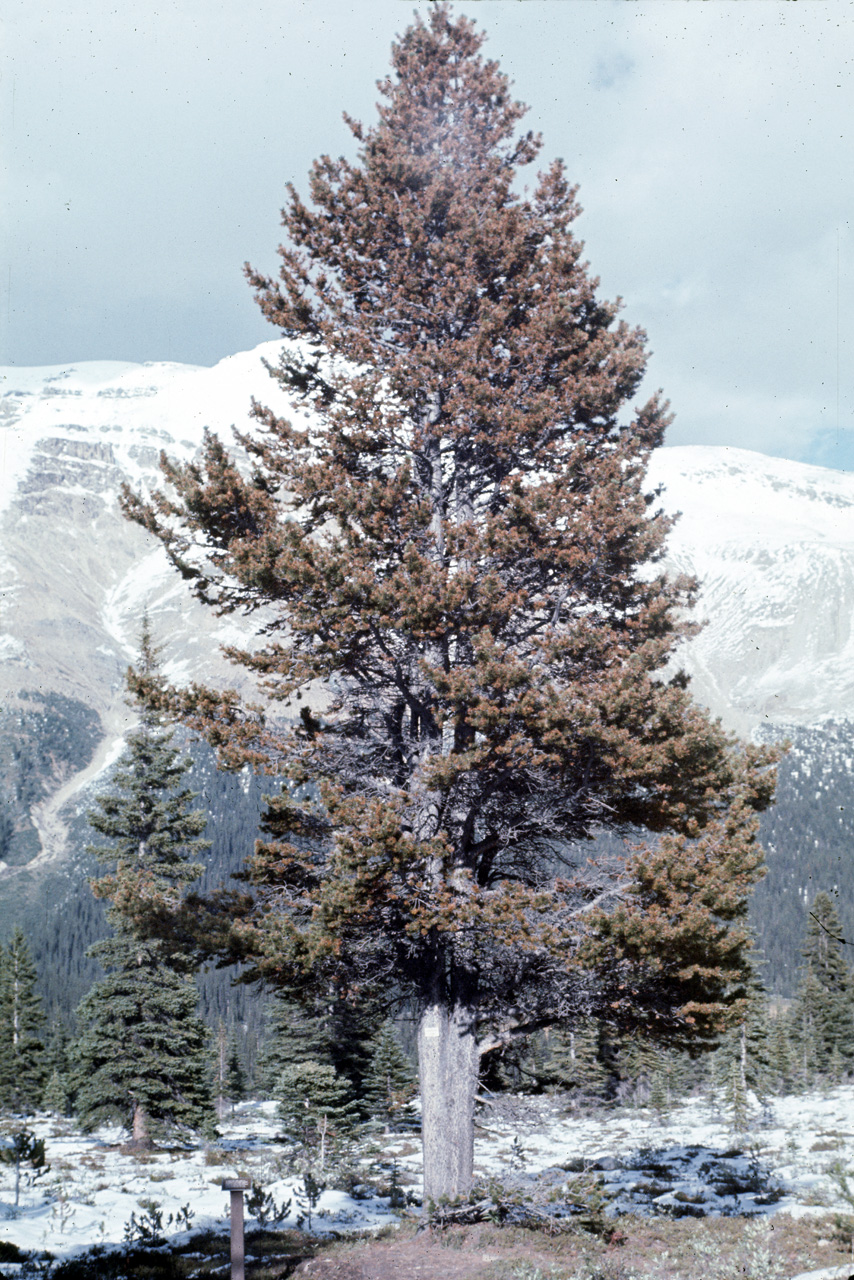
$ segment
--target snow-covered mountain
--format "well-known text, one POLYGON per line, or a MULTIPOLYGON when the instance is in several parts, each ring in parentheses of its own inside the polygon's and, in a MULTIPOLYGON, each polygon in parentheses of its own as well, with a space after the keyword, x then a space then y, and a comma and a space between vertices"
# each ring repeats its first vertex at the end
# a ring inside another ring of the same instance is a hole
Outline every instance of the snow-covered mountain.
POLYGON ((281 409, 287 408, 261 363, 263 355, 275 359, 280 345, 273 343, 206 368, 168 364, 89 363, 38 369, 0 368, 0 806, 0 879, 13 868, 53 861, 64 852, 67 832, 61 810, 116 752, 132 715, 124 701, 124 674, 137 649, 141 612, 147 607, 169 677, 178 683, 194 678, 239 686, 246 678, 221 658, 220 644, 243 638, 233 620, 215 617, 196 603, 171 567, 157 541, 122 517, 117 500, 123 480, 137 487, 158 482, 160 450, 186 461, 198 451, 206 425, 227 434, 232 424, 245 428, 253 391, 281 409))
POLYGON ((702 586, 695 616, 706 620, 705 629, 688 645, 684 663, 692 675, 694 695, 736 730, 748 736, 764 724, 816 725, 829 718, 854 718, 854 475, 725 447, 681 447, 657 451, 648 476, 663 487, 662 504, 667 511, 682 513, 669 538, 668 566, 697 576, 702 586))
MULTIPOLYGON (((0 876, 60 857, 65 839, 62 808, 115 751, 129 715, 122 696, 124 671, 135 650, 141 610, 148 608, 170 678, 239 683, 241 673, 222 660, 217 646, 240 635, 240 619, 217 619, 194 603, 154 539, 122 518, 118 504, 119 485, 156 483, 159 450, 186 460, 197 451, 206 425, 227 436, 232 424, 245 429, 252 395, 284 412, 288 407, 261 360, 275 361, 280 344, 274 341, 206 368, 168 364, 85 363, 48 368, 0 368, 0 788, 5 788, 5 819, 0 812, 0 876), (27 760, 35 761, 36 787, 22 785, 27 760)), ((683 513, 671 536, 668 565, 699 576, 702 584, 697 613, 709 623, 683 654, 697 696, 732 728, 749 734, 769 725, 816 726, 828 718, 854 720, 854 477, 735 449, 703 447, 660 449, 651 464, 650 485, 662 485, 662 506, 683 513)))
POLYGON ((228 434, 231 425, 246 427, 251 394, 260 392, 279 408, 287 408, 261 364, 262 356, 275 357, 279 344, 271 343, 208 368, 167 364, 90 363, 40 369, 0 368, 0 690, 13 692, 32 681, 75 697, 83 696, 102 716, 110 708, 123 671, 136 649, 141 609, 148 606, 157 635, 165 644, 168 675, 175 680, 212 672, 219 662, 215 640, 235 639, 236 629, 193 605, 155 540, 122 518, 118 505, 119 486, 127 479, 134 487, 157 481, 160 450, 185 461, 198 451, 206 425, 228 434))

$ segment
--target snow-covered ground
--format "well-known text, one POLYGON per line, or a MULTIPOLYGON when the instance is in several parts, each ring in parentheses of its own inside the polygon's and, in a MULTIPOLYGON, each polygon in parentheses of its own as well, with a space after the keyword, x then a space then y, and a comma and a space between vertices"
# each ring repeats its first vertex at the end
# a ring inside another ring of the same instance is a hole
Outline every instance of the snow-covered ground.
POLYGON ((526 1100, 532 1112, 539 1105, 543 1114, 538 1123, 529 1119, 524 1129, 508 1120, 490 1121, 488 1109, 481 1118, 488 1130, 477 1144, 476 1167, 482 1174, 499 1174, 515 1167, 560 1184, 560 1171, 585 1169, 601 1173, 611 1197, 611 1212, 674 1212, 691 1216, 822 1212, 829 1208, 847 1208, 829 1171, 835 1163, 854 1171, 854 1086, 847 1085, 826 1092, 772 1099, 766 1106, 754 1105, 748 1132, 736 1136, 723 1110, 703 1098, 676 1105, 666 1118, 645 1107, 577 1118, 550 1114, 555 1104, 548 1098, 526 1100))
MULTIPOLYGON (((283 1149, 272 1141, 278 1131, 275 1103, 250 1103, 237 1108, 234 1118, 219 1125, 222 1136, 214 1142, 184 1147, 164 1144, 153 1152, 140 1155, 122 1149, 127 1136, 117 1129, 102 1128, 93 1135, 81 1135, 70 1122, 42 1116, 27 1122, 31 1132, 45 1140, 45 1155, 51 1171, 21 1190, 18 1212, 14 1207, 14 1168, 0 1167, 0 1238, 26 1250, 47 1250, 59 1257, 96 1244, 121 1244, 132 1217, 152 1224, 152 1211, 160 1215, 165 1236, 187 1238, 189 1209, 190 1232, 208 1228, 229 1230, 229 1193, 221 1187, 222 1179, 248 1175, 280 1204, 291 1199, 291 1211, 281 1222, 282 1227, 296 1227, 304 1185, 298 1176, 282 1177, 283 1149)), ((324 1191, 312 1213, 313 1229, 366 1229, 384 1224, 389 1218, 388 1201, 375 1198, 358 1200, 338 1190, 324 1191)), ((247 1226, 256 1225, 247 1214, 247 1226)))
MULTIPOLYGON (((678 1105, 666 1120, 643 1108, 582 1117, 568 1116, 559 1098, 502 1099, 480 1112, 476 1146, 477 1175, 546 1182, 556 1189, 582 1169, 600 1173, 613 1197, 612 1211, 706 1214, 806 1214, 846 1207, 829 1172, 832 1163, 854 1170, 854 1086, 842 1086, 827 1092, 777 1099, 764 1109, 756 1108, 750 1132, 736 1141, 723 1115, 705 1100, 678 1105)), ((221 1179, 248 1174, 280 1205, 289 1198, 292 1206, 281 1226, 295 1227, 304 1193, 301 1178, 284 1174, 283 1148, 273 1141, 277 1131, 274 1103, 251 1103, 240 1106, 216 1142, 185 1149, 166 1146, 141 1158, 122 1151, 120 1132, 103 1130, 90 1137, 80 1135, 68 1122, 39 1116, 30 1127, 45 1140, 50 1172, 30 1186, 21 1187, 19 1209, 14 1210, 14 1169, 0 1166, 0 1238, 26 1250, 45 1250, 62 1257, 95 1244, 122 1243, 127 1223, 160 1215, 166 1236, 187 1239, 187 1211, 191 1216, 191 1229, 228 1228, 228 1194, 221 1189, 221 1179)), ((339 1190, 325 1190, 313 1212, 312 1230, 367 1230, 395 1220, 387 1199, 372 1195, 357 1199, 339 1190)), ((401 1134, 379 1139, 386 1162, 396 1161, 400 1182, 417 1195, 420 1189, 420 1149, 417 1137, 401 1134)))

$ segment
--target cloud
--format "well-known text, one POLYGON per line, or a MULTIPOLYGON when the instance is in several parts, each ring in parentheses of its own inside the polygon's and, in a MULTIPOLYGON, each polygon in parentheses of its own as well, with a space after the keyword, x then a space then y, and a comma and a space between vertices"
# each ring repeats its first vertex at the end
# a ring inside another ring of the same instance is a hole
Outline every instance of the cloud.
MULTIPOLYGON (((557 4, 551 0, 492 0, 458 7, 488 31, 487 53, 500 61, 531 110, 525 124, 544 133, 544 160, 562 154, 585 209, 577 228, 605 296, 623 295, 626 318, 647 328, 653 353, 646 387, 665 386, 678 413, 678 440, 722 440, 808 459, 836 431, 837 390, 842 432, 854 421, 854 264, 848 219, 854 203, 854 168, 850 161, 854 93, 849 52, 854 46, 854 9, 845 5, 705 2, 557 4)), ((15 125, 4 137, 7 189, 14 192, 2 233, 9 257, 0 263, 0 285, 13 278, 12 300, 0 309, 4 359, 21 364, 92 358, 173 359, 205 364, 270 336, 240 276, 243 260, 274 271, 279 209, 289 179, 304 192, 308 167, 318 153, 354 151, 341 111, 371 122, 391 39, 410 19, 412 6, 381 0, 367 8, 350 0, 259 0, 249 8, 237 0, 152 7, 146 0, 70 0, 54 11, 9 0, 0 108, 15 125)))

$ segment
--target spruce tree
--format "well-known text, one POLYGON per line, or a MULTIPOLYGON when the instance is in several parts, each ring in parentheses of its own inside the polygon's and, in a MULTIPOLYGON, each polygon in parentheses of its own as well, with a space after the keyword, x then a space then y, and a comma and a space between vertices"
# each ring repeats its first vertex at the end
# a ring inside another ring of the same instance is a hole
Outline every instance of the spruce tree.
POLYGON ((851 1070, 854 1065, 854 979, 845 957, 839 918, 831 898, 826 892, 818 892, 810 909, 805 941, 802 950, 803 962, 801 979, 792 1012, 792 1019, 804 1076, 813 1071, 827 1077, 851 1070))
POLYGON ((748 998, 745 1004, 741 1018, 726 1034, 714 1056, 712 1068, 713 1083, 724 1093, 732 1113, 738 1112, 739 1116, 748 1106, 750 1092, 760 1101, 764 1101, 774 1081, 774 1047, 772 1041, 772 1031, 766 995, 755 978, 748 998))
MULTIPOLYGON (((87 850, 112 868, 90 885, 96 896, 110 900, 109 919, 115 935, 95 944, 89 952, 108 972, 86 996, 76 1012, 80 1033, 74 1046, 77 1114, 86 1130, 106 1120, 117 1120, 131 1131, 133 1144, 142 1148, 151 1144, 153 1130, 165 1126, 205 1127, 210 1120, 210 1086, 207 1058, 207 1030, 195 1013, 198 995, 192 975, 196 959, 187 939, 171 925, 186 887, 198 877, 202 866, 193 860, 209 843, 199 838, 207 822, 203 814, 191 808, 193 793, 180 785, 191 763, 172 744, 173 735, 157 712, 142 706, 139 727, 130 733, 109 791, 97 798, 97 809, 89 814, 90 826, 107 841, 87 850), (159 936, 151 936, 156 921, 159 936)), ((143 626, 138 676, 161 684, 156 654, 146 621, 143 626)))
POLYGON ((358 1108, 348 1081, 337 1073, 332 1066, 308 1060, 285 1067, 278 1081, 279 1113, 283 1121, 286 1135, 295 1146, 301 1149, 312 1158, 316 1156, 322 1171, 328 1153, 352 1134, 358 1122, 358 1108))
POLYGON ((617 1066, 619 1077, 618 1094, 635 1106, 651 1106, 660 1111, 666 1110, 675 1094, 684 1092, 685 1066, 682 1055, 671 1054, 659 1048, 653 1039, 630 1038, 618 1045, 617 1066))
POLYGON ((0 949, 0 1106, 18 1113, 27 1114, 36 1110, 40 1104, 47 1077, 46 1053, 43 1040, 44 1018, 41 999, 36 990, 37 976, 24 933, 20 927, 16 927, 6 948, 0 949))
POLYGON ((272 1096, 277 1096, 280 1080, 285 1069, 295 1064, 312 1061, 333 1065, 327 1034, 320 1020, 310 1015, 294 1002, 279 997, 270 1006, 264 1046, 259 1057, 258 1071, 260 1087, 272 1096))
POLYGON ((374 127, 347 120, 360 149, 356 163, 322 157, 311 171, 309 204, 290 187, 279 281, 247 271, 264 314, 287 338, 275 376, 307 416, 284 419, 256 404, 254 429, 239 437, 249 470, 210 435, 200 462, 162 465, 171 493, 125 496, 125 511, 161 538, 175 566, 212 608, 246 613, 264 607, 261 646, 230 651, 294 717, 294 730, 280 729, 229 692, 139 690, 209 738, 229 766, 251 762, 288 778, 268 807, 264 836, 248 866, 257 892, 250 902, 224 897, 193 910, 224 955, 255 960, 257 974, 285 988, 342 986, 417 1007, 426 1198, 467 1193, 472 1179, 473 1110, 481 1055, 540 1026, 592 1017, 699 1046, 711 1044, 740 1000, 747 953, 746 897, 763 870, 755 816, 772 797, 771 752, 739 745, 690 700, 684 676, 667 667, 691 627, 684 617, 694 587, 657 569, 670 523, 645 487, 645 468, 670 419, 658 396, 631 410, 646 365, 645 334, 618 319, 619 304, 601 300, 571 228, 579 209, 561 162, 551 163, 526 192, 519 173, 539 155, 540 138, 516 130, 523 111, 471 21, 435 4, 399 37, 374 127), (654 835, 625 858, 596 857, 585 843, 599 828, 654 835), (320 684, 330 693, 321 714, 310 698, 320 684))
POLYGON ((58 1016, 51 1025, 48 1034, 45 1055, 45 1070, 48 1077, 56 1072, 62 1079, 68 1076, 70 1068, 69 1048, 70 1044, 70 1035, 65 1022, 58 1016))
POLYGON ((69 1055, 70 1039, 65 1023, 58 1017, 52 1023, 48 1034, 44 1061, 46 1082, 40 1105, 41 1109, 59 1116, 66 1116, 70 1111, 72 1066, 69 1055))
POLYGON ((365 1110, 372 1119, 380 1121, 386 1130, 393 1129, 398 1126, 407 1105, 417 1094, 417 1082, 414 1073, 399 1044, 392 1019, 387 1019, 373 1038, 369 1046, 370 1055, 364 1079, 363 1097, 365 1110))
POLYGON ((237 1040, 233 1032, 228 1043, 226 1061, 225 1086, 225 1095, 229 1101, 233 1112, 236 1103, 244 1100, 247 1096, 247 1077, 237 1040))
POLYGON ((789 1032, 789 1020, 781 1010, 777 1009, 773 1014, 770 1039, 770 1091, 781 1096, 788 1094, 793 1087, 795 1075, 795 1066, 792 1045, 789 1032))
POLYGON ((278 1079, 285 1067, 310 1060, 332 1066, 338 1074, 346 1078, 355 1092, 360 1093, 370 1051, 370 1044, 377 1019, 372 1000, 359 1004, 336 997, 334 992, 319 991, 314 1000, 299 1003, 282 992, 271 1007, 265 1044, 261 1056, 259 1071, 262 1087, 275 1095, 278 1079))
POLYGON ((117 1121, 131 1132, 133 1146, 142 1149, 151 1145, 152 1137, 163 1128, 207 1129, 211 1119, 207 1029, 196 1015, 197 993, 194 984, 171 967, 159 942, 141 939, 119 926, 115 937, 96 944, 92 951, 109 972, 82 1001, 77 1016, 82 1029, 74 1047, 77 1062, 75 1106, 83 1128, 89 1131, 104 1122, 117 1121))
POLYGON ((229 1032, 224 1022, 220 1019, 217 1030, 215 1047, 216 1053, 214 1071, 214 1088, 217 1115, 222 1120, 229 1105, 233 1114, 235 1104, 247 1096, 246 1075, 234 1031, 229 1032))
POLYGON ((820 1028, 821 1022, 820 1013, 823 997, 823 993, 817 977, 808 967, 802 974, 795 1000, 789 1012, 788 1022, 793 1054, 793 1077, 800 1092, 813 1087, 820 1069, 819 1064, 821 1039, 820 1028))
POLYGON ((53 1070, 49 1077, 43 1093, 40 1105, 42 1110, 60 1117, 67 1115, 69 1107, 69 1098, 67 1088, 66 1077, 62 1076, 57 1070, 53 1070))
POLYGON ((603 1029, 598 1020, 586 1019, 564 1028, 558 1027, 552 1030, 549 1037, 549 1055, 544 1065, 547 1078, 559 1088, 571 1091, 579 1098, 590 1098, 603 1095, 608 1079, 608 1071, 602 1059, 600 1044, 603 1029))
POLYGON ((741 1135, 747 1132, 749 1117, 749 1101, 742 1064, 737 1053, 724 1059, 725 1073, 723 1080, 723 1098, 731 1128, 734 1134, 741 1135))

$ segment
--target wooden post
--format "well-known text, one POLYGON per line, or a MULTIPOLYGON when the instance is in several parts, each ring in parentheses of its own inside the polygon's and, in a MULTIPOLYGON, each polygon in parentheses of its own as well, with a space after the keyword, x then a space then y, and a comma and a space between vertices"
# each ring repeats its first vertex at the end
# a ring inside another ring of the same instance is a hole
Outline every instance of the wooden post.
POLYGON ((222 1184, 223 1189, 230 1191, 231 1253, 231 1280, 245 1280, 244 1257, 244 1235, 243 1192, 251 1187, 251 1181, 247 1178, 223 1179, 222 1184))

